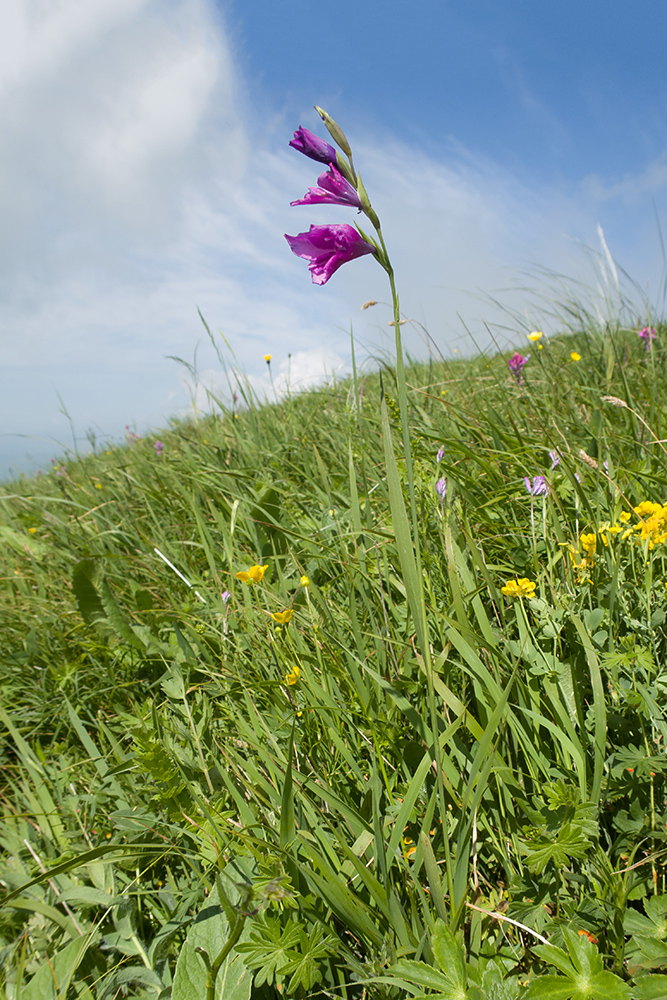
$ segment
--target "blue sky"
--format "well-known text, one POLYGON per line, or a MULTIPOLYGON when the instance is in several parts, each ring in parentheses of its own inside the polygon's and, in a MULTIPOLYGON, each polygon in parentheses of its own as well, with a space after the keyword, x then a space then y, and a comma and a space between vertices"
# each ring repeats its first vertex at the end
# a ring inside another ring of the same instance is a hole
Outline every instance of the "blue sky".
MULTIPOLYGON (((276 381, 298 386, 346 368, 351 324, 361 350, 371 357, 391 349, 385 275, 370 258, 345 266, 322 289, 312 285, 304 263, 291 256, 283 237, 317 222, 354 221, 350 210, 288 206, 317 180, 317 166, 287 147, 298 124, 322 131, 311 105, 325 106, 345 129, 388 240, 407 317, 425 324, 445 355, 489 344, 489 328, 500 346, 521 345, 530 328, 558 329, 554 291, 536 272, 540 266, 583 282, 601 316, 616 315, 619 300, 598 227, 615 259, 634 278, 637 315, 650 303, 659 310, 663 269, 657 220, 667 220, 667 79, 661 68, 667 9, 654 1, 540 4, 513 0, 414 0, 410 3, 340 0, 334 5, 242 0, 57 0, 42 6, 7 0, 0 11, 0 472, 43 467, 74 439, 84 451, 89 428, 99 439, 122 439, 125 425, 149 435, 174 416, 207 406, 207 390, 223 395, 239 369, 261 395, 269 388, 262 354, 272 352, 276 381), (198 317, 199 307, 219 339, 229 370, 224 374, 198 317), (168 355, 197 364, 197 384, 168 355), (371 297, 382 305, 362 313, 359 306, 371 297)), ((424 350, 414 327, 404 327, 409 350, 424 350)))

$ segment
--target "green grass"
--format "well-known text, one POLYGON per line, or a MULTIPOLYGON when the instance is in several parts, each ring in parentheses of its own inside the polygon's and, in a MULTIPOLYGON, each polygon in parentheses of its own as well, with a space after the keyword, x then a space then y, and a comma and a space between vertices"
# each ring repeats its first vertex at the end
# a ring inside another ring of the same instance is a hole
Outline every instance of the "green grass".
POLYGON ((665 542, 641 542, 637 504, 667 500, 664 328, 648 353, 635 330, 597 329, 580 311, 570 331, 533 346, 521 387, 509 372, 505 355, 407 365, 405 390, 391 366, 267 405, 246 394, 242 410, 170 426, 159 457, 150 438, 64 462, 63 469, 5 485, 0 498, 2 553, 2 886, 0 937, 5 995, 12 1000, 131 997, 405 997, 433 990, 442 997, 656 997, 667 995, 666 795, 665 542), (508 579, 536 582, 535 597, 512 600, 500 592, 508 579), (523 480, 539 474, 551 481, 549 495, 529 497, 523 480), (269 567, 260 583, 245 585, 235 575, 256 565, 269 567), (412 467, 407 469, 401 411, 407 413, 412 467), (593 534, 594 557, 587 556, 579 536, 593 534), (270 616, 292 609, 287 625, 270 616))

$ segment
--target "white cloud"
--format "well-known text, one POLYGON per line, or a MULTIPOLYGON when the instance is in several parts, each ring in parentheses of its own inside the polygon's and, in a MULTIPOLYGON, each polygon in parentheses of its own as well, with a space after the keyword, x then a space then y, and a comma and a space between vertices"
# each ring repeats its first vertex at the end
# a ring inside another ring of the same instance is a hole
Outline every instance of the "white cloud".
MULTIPOLYGON (((358 308, 367 299, 388 300, 386 276, 370 257, 341 269, 325 288, 312 286, 305 262, 291 256, 282 235, 306 230, 311 222, 354 220, 344 209, 289 208, 316 178, 319 166, 287 148, 292 123, 272 123, 270 137, 254 119, 246 126, 238 109, 240 86, 223 27, 211 0, 9 0, 0 11, 0 323, 0 363, 9 377, 1 398, 5 431, 65 438, 66 422, 58 414, 57 389, 62 395, 80 435, 90 426, 119 437, 126 423, 157 425, 191 405, 183 371, 164 356, 176 355, 191 363, 199 344, 197 406, 205 402, 204 386, 223 392, 227 383, 195 310, 199 306, 231 368, 244 369, 257 393, 272 392, 261 355, 271 352, 276 390, 312 384, 318 373, 335 371, 348 360, 350 322, 359 343, 378 353, 391 353, 393 338, 386 304, 363 313, 358 308)), ((509 322, 485 295, 517 281, 507 266, 533 261, 575 273, 583 261, 572 236, 591 242, 601 209, 609 210, 604 189, 567 192, 529 190, 510 175, 451 146, 439 162, 401 144, 394 135, 355 143, 356 160, 382 221, 396 270, 404 313, 427 327, 445 353, 450 345, 473 349, 461 319, 484 346, 490 337, 483 322, 509 322)), ((527 306, 523 290, 502 295, 531 328, 540 322, 540 306, 527 306)), ((405 326, 407 349, 424 353, 419 335, 405 326)))

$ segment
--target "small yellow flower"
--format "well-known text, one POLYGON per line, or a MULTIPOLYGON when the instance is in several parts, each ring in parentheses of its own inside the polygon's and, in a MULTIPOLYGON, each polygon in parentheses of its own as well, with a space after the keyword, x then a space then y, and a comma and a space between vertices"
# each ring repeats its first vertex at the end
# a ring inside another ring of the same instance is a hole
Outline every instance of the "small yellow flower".
POLYGON ((96 482, 95 487, 99 490, 101 490, 103 488, 101 484, 97 483, 96 482))
POLYGON ((581 545, 585 552, 588 558, 593 559, 596 552, 597 540, 597 536, 595 532, 589 533, 582 533, 580 537, 581 545))
POLYGON ((247 572, 243 571, 236 573, 236 578, 247 584, 260 583, 264 577, 265 573, 268 568, 268 564, 263 566, 255 565, 251 567, 247 572))
POLYGON ((622 524, 626 524, 631 518, 631 513, 624 511, 619 514, 619 519, 622 524))
POLYGON ((542 344, 538 344, 537 347, 538 350, 542 350, 543 349, 543 345, 542 344))
POLYGON ((272 355, 270 354, 267 354, 263 355, 263 357, 267 364, 269 364, 272 358, 272 355))
POLYGON ((577 362, 581 359, 581 355, 576 352, 572 351, 574 352, 571 352, 570 357, 573 362, 577 362))
POLYGON ((310 583, 308 576, 304 575, 302 575, 300 579, 300 585, 305 588, 309 587, 310 583))
POLYGON ((537 342, 541 339, 543 335, 543 331, 535 331, 527 335, 527 338, 532 342, 537 342))
POLYGON ((295 685, 299 681, 300 677, 300 671, 299 666, 295 665, 290 673, 286 674, 283 682, 291 686, 295 685))
POLYGON ((536 584, 525 577, 507 581, 501 590, 504 595, 513 598, 521 598, 526 597, 533 598, 535 595, 536 584))
POLYGON ((28 529, 29 533, 34 534, 37 532, 37 528, 35 527, 31 527, 28 529))
POLYGON ((288 609, 281 612, 271 613, 271 618, 277 623, 281 625, 286 624, 290 621, 293 615, 293 609, 288 609))
POLYGON ((417 846, 414 842, 412 838, 408 837, 404 837, 402 840, 404 851, 405 856, 407 860, 411 860, 413 856, 417 850, 417 846))

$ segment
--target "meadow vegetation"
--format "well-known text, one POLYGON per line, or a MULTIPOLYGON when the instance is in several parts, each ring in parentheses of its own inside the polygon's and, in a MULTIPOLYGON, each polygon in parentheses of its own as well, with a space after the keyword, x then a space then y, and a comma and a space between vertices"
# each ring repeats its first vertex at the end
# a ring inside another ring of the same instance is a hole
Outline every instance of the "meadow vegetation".
POLYGON ((656 339, 580 316, 568 331, 524 342, 532 358, 517 370, 501 352, 453 362, 435 355, 400 372, 388 363, 326 386, 261 404, 245 387, 237 403, 204 418, 175 422, 156 439, 136 437, 84 457, 68 456, 43 475, 5 484, 0 495, 2 578, 2 772, 0 952, 7 1000, 107 1000, 124 996, 187 1000, 274 1000, 281 997, 606 999, 667 997, 667 819, 666 614, 667 475, 666 330, 658 326, 656 339))

